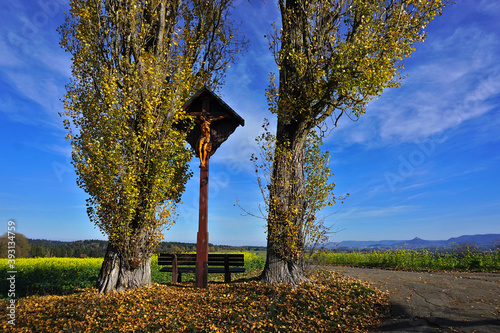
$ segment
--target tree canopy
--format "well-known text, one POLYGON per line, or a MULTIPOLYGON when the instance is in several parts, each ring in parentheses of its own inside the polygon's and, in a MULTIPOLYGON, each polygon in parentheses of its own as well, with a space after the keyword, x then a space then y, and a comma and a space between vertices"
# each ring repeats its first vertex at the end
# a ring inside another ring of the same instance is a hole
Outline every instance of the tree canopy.
POLYGON ((272 84, 269 95, 273 104, 272 110, 282 119, 286 118, 290 122, 301 120, 305 130, 324 125, 324 121, 331 117, 336 125, 340 117, 345 114, 354 119, 365 113, 368 102, 375 97, 380 96, 385 88, 399 87, 405 58, 415 50, 415 43, 423 41, 426 37, 425 30, 427 25, 436 15, 440 15, 447 1, 439 0, 321 0, 317 1, 295 0, 279 0, 282 28, 275 28, 271 38, 272 50, 279 69, 279 86, 272 84))
POLYGON ((279 77, 276 83, 273 77, 267 93, 271 111, 278 116, 272 173, 269 189, 268 242, 268 257, 263 279, 272 282, 299 283, 305 279, 302 273, 302 252, 292 244, 303 244, 304 235, 297 231, 307 218, 308 212, 306 177, 306 154, 310 132, 317 130, 320 135, 327 136, 329 128, 335 127, 343 114, 354 120, 364 113, 370 100, 381 95, 384 89, 399 86, 405 59, 415 50, 415 43, 425 40, 425 27, 436 15, 440 15, 448 1, 441 0, 278 0, 281 16, 281 26, 276 25, 270 39, 272 51, 279 70, 279 77), (290 244, 285 254, 281 249, 284 243, 290 244))
MULTIPOLYGON (((73 161, 78 177, 77 184, 89 194, 87 202, 89 218, 109 237, 110 247, 118 253, 123 270, 133 271, 146 263, 162 237, 162 228, 173 221, 173 207, 179 202, 187 180, 190 176, 187 164, 192 154, 185 146, 185 134, 173 125, 184 117, 182 106, 193 92, 205 85, 214 89, 223 84, 226 68, 233 62, 245 43, 244 39, 236 37, 237 31, 230 20, 231 0, 204 1, 162 0, 72 0, 70 12, 60 30, 62 47, 73 55, 72 79, 68 86, 64 101, 66 111, 62 113, 73 150, 73 161)), ((128 287, 130 283, 124 281, 121 286, 128 287)))

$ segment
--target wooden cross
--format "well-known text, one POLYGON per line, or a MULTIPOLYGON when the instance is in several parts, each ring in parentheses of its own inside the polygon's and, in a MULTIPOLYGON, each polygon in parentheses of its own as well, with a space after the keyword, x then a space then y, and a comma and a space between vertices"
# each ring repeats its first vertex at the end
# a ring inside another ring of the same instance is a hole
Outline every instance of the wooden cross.
POLYGON ((184 110, 189 114, 195 117, 195 127, 187 134, 187 141, 195 151, 200 160, 200 191, 199 214, 199 226, 197 238, 196 286, 199 288, 207 288, 207 276, 208 270, 207 266, 209 249, 208 242, 208 185, 209 159, 221 145, 235 130, 239 125, 244 126, 244 119, 241 117, 207 87, 202 87, 184 106, 184 110))

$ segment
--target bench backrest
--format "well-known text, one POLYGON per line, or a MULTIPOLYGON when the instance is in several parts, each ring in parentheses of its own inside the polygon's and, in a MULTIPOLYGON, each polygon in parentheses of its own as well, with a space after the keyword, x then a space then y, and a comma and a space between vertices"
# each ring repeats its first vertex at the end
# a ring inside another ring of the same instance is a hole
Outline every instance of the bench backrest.
MULTIPOLYGON (((235 254, 213 253, 208 253, 208 266, 225 266, 227 261, 227 265, 232 267, 237 266, 244 266, 244 254, 235 254)), ((177 258, 177 265, 179 266, 196 265, 196 254, 176 254, 177 258)), ((164 253, 159 253, 158 258, 158 265, 170 266, 173 262, 174 254, 164 253)))

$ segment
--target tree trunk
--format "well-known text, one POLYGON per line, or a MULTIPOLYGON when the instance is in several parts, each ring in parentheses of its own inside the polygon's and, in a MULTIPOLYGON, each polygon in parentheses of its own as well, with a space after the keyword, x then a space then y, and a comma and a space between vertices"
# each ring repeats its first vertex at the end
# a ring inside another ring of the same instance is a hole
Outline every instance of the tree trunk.
POLYGON ((306 140, 311 120, 308 115, 309 98, 302 84, 300 72, 290 54, 303 48, 303 33, 297 19, 302 17, 300 3, 294 0, 281 1, 279 1, 282 20, 281 47, 280 51, 279 90, 277 105, 277 111, 278 119, 272 176, 269 189, 269 205, 267 248, 267 260, 262 276, 263 281, 272 283, 283 282, 293 285, 299 284, 307 279, 304 273, 304 238, 303 229, 306 206, 305 185, 305 176, 304 172, 306 140), (293 22, 288 18, 294 18, 293 22))
POLYGON ((283 126, 278 125, 277 138, 275 149, 273 172, 270 187, 266 265, 262 274, 262 280, 271 283, 283 282, 293 285, 297 285, 306 280, 303 263, 304 242, 302 230, 304 220, 305 200, 305 178, 304 171, 306 139, 307 133, 296 126, 290 124, 283 126))
POLYGON ((108 244, 106 254, 97 281, 97 287, 100 293, 108 293, 112 291, 120 291, 151 285, 151 259, 150 257, 146 259, 135 269, 130 268, 130 265, 121 258, 116 248, 110 244, 108 244))
POLYGON ((296 259, 284 259, 279 254, 274 251, 273 247, 269 247, 269 240, 268 245, 265 268, 264 269, 261 277, 262 281, 269 283, 286 283, 294 286, 308 280, 304 273, 304 261, 302 256, 296 259))

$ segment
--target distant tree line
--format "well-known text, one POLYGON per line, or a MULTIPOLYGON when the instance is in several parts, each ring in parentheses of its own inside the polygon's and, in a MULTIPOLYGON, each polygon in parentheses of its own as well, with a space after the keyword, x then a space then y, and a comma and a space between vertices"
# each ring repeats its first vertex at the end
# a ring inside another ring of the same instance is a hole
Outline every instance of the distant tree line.
POLYGON ((15 258, 21 258, 30 256, 30 246, 29 241, 24 235, 20 234, 10 235, 9 237, 8 233, 4 233, 0 238, 0 258, 7 258, 10 250, 15 250, 14 252, 15 258))
MULTIPOLYGON (((86 240, 72 241, 68 242, 42 239, 30 239, 19 233, 15 235, 16 258, 57 257, 64 257, 83 258, 90 257, 95 258, 104 257, 107 247, 108 242, 103 240, 86 240)), ((161 242, 156 252, 178 253, 179 252, 196 252, 196 243, 168 242, 161 242)), ((254 251, 265 250, 265 247, 249 246, 240 246, 242 247, 209 244, 209 252, 228 251, 254 251)), ((6 233, 0 237, 0 258, 7 258, 9 240, 6 233)))
MULTIPOLYGON (((156 252, 176 253, 181 252, 196 252, 197 245, 194 243, 170 242, 161 242, 156 252)), ((216 245, 209 243, 209 252, 234 251, 259 251, 267 249, 265 247, 251 246, 236 246, 220 245, 216 245)))

